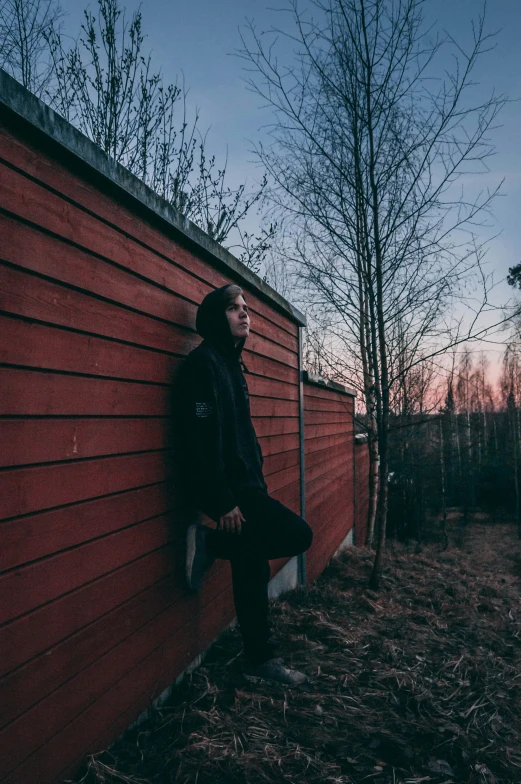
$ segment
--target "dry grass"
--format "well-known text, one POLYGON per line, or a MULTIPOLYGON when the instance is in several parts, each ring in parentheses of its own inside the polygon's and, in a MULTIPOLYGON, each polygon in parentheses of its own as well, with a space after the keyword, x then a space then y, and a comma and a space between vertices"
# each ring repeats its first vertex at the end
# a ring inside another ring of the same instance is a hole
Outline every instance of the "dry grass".
POLYGON ((472 524, 460 538, 461 546, 441 553, 435 544, 418 555, 397 547, 390 554, 379 594, 366 589, 372 555, 363 549, 352 549, 331 565, 309 591, 297 591, 273 606, 275 635, 284 643, 287 660, 310 675, 311 685, 290 691, 276 686, 253 686, 241 676, 239 634, 228 632, 214 648, 209 659, 176 690, 174 699, 105 753, 91 758, 84 782, 215 784, 282 782, 350 782, 462 784, 521 782, 521 545, 512 526, 472 524))

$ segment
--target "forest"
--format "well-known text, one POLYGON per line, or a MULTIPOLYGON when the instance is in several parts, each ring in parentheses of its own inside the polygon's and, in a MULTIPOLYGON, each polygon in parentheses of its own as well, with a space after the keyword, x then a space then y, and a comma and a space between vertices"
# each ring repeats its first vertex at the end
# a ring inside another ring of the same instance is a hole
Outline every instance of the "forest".
POLYGON ((520 437, 520 359, 518 343, 510 343, 505 350, 499 378, 492 379, 487 361, 482 354, 475 360, 469 351, 465 351, 441 381, 434 376, 418 372, 414 383, 402 387, 396 397, 390 422, 391 453, 389 483, 389 530, 401 540, 411 537, 421 540, 428 520, 438 520, 442 532, 449 509, 457 508, 462 521, 466 524, 474 512, 481 510, 494 521, 513 520, 520 527, 519 451, 520 437))

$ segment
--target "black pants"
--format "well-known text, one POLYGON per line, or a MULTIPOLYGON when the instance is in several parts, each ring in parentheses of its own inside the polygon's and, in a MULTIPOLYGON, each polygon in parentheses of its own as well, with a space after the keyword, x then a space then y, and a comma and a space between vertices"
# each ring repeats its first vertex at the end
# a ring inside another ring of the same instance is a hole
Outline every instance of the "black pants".
POLYGON ((241 534, 231 534, 219 531, 211 531, 208 540, 208 546, 216 557, 231 561, 234 601, 243 642, 245 658, 256 665, 274 657, 274 648, 270 641, 270 629, 268 615, 268 584, 270 577, 269 560, 298 555, 310 547, 313 535, 309 526, 301 517, 262 491, 254 489, 238 490, 238 505, 246 521, 243 525, 241 534))

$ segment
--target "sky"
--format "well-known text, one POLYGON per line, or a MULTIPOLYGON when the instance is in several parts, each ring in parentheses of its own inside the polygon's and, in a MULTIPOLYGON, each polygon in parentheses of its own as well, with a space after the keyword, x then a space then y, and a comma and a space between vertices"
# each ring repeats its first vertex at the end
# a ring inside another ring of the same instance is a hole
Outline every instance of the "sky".
MULTIPOLYGON (((154 67, 162 69, 166 81, 176 81, 183 77, 189 90, 188 101, 190 108, 199 108, 201 128, 209 128, 208 145, 220 160, 227 154, 229 171, 233 185, 246 181, 253 186, 260 178, 260 171, 253 151, 254 145, 266 137, 265 125, 270 121, 269 111, 260 107, 261 99, 246 88, 244 62, 235 54, 241 45, 240 31, 250 19, 260 32, 289 23, 283 0, 250 0, 146 0, 141 4, 143 30, 146 34, 145 49, 152 51, 154 67)), ((488 232, 496 237, 490 243, 487 259, 498 284, 493 294, 496 303, 505 303, 513 291, 503 282, 509 267, 521 262, 521 0, 487 0, 487 29, 496 33, 495 46, 482 60, 477 73, 479 94, 488 95, 492 89, 507 96, 510 100, 501 113, 498 127, 491 133, 497 152, 489 162, 489 173, 480 179, 484 187, 493 187, 504 179, 501 194, 494 204, 494 225, 488 232)), ((444 29, 461 42, 469 42, 472 21, 482 6, 480 0, 425 0, 425 16, 438 29, 444 29)), ((81 0, 60 0, 65 13, 65 32, 76 36, 86 3, 81 0)), ((140 4, 134 0, 122 1, 130 15, 140 4)), ((283 54, 291 58, 291 45, 284 44, 283 54)), ((482 344, 483 348, 494 354, 494 346, 482 344)))

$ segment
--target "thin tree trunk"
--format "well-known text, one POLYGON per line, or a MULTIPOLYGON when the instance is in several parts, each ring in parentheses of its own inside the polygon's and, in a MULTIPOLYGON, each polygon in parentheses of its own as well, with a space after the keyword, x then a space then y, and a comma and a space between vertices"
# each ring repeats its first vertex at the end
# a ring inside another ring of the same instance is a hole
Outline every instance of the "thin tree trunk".
POLYGON ((371 547, 373 543, 378 493, 378 473, 379 459, 376 417, 374 366, 371 349, 370 332, 368 320, 368 312, 366 247, 364 241, 364 226, 362 197, 360 193, 360 200, 357 212, 356 240, 357 244, 357 269, 359 297, 359 335, 364 383, 364 392, 368 422, 368 440, 369 462, 368 490, 369 494, 365 545, 371 547))
POLYGON ((373 589, 378 589, 380 580, 385 547, 388 500, 388 438, 389 416, 389 384, 386 341, 385 336, 386 327, 384 309, 383 276, 383 263, 379 221, 378 187, 376 182, 375 161, 375 148, 372 101, 372 77, 371 54, 367 34, 367 27, 364 4, 360 6, 362 30, 366 57, 365 104, 367 120, 367 132, 369 144, 369 173, 372 226, 372 237, 374 245, 376 282, 376 322, 373 334, 377 340, 377 352, 375 349, 375 360, 378 355, 380 383, 377 400, 380 404, 378 414, 378 439, 380 460, 379 471, 379 488, 376 518, 377 528, 377 545, 373 569, 369 583, 373 589))
POLYGON ((443 430, 443 421, 441 416, 439 421, 440 439, 440 459, 441 481, 442 518, 442 532, 444 539, 444 544, 442 550, 443 552, 448 548, 449 542, 446 523, 447 523, 446 496, 445 467, 444 441, 443 430))
POLYGON ((519 495, 519 436, 520 432, 519 423, 519 410, 516 404, 514 404, 513 418, 514 418, 512 431, 514 440, 514 488, 516 496, 516 514, 517 532, 520 538, 521 536, 521 505, 519 495))
POLYGON ((465 470, 464 499, 464 524, 467 525, 469 521, 469 514, 471 502, 471 477, 472 473, 471 468, 472 455, 471 436, 470 414, 468 406, 468 400, 467 398, 466 406, 467 408, 465 416, 465 433, 466 449, 465 470))
POLYGON ((374 432, 371 432, 368 439, 369 457, 369 493, 368 516, 367 525, 366 546, 371 547, 373 546, 378 497, 379 461, 378 442, 374 432))

